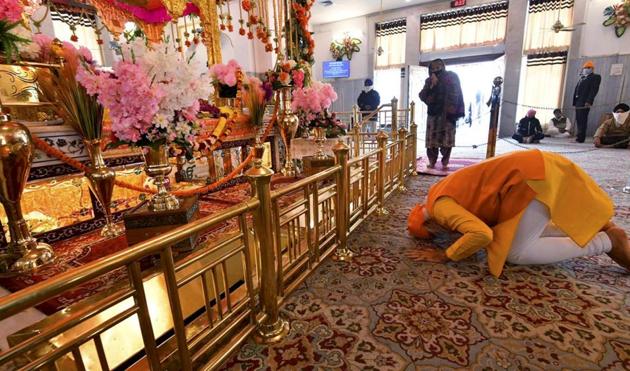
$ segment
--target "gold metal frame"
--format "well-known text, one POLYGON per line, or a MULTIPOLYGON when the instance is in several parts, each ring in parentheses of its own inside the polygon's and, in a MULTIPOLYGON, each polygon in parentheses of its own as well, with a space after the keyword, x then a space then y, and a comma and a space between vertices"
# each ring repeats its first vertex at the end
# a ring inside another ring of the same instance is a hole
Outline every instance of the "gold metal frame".
POLYGON ((265 168, 259 159, 247 173, 252 183, 253 197, 216 215, 208 216, 127 249, 71 270, 18 292, 0 298, 0 321, 118 269, 126 270, 129 280, 116 290, 102 293, 75 304, 20 332, 11 338, 11 349, 0 353, 0 368, 23 369, 111 369, 119 366, 123 360, 135 359, 132 369, 213 369, 219 366, 252 334, 261 342, 271 342, 284 339, 289 325, 279 314, 279 305, 329 256, 339 260, 350 260, 353 254, 347 245, 348 234, 372 213, 385 213, 384 199, 398 188, 414 170, 416 127, 412 122, 409 134, 404 129, 397 132, 398 139, 391 141, 383 131, 376 136, 377 146, 364 146, 364 138, 374 138, 373 134, 357 133, 351 147, 339 142, 335 148, 336 165, 331 168, 277 190, 270 190, 271 170, 265 168), (234 220, 239 230, 178 260, 172 246, 183 239, 230 221, 234 220), (142 271, 140 266, 151 259, 160 261, 154 268, 142 271), (125 348, 113 333, 121 334, 134 346, 125 348))

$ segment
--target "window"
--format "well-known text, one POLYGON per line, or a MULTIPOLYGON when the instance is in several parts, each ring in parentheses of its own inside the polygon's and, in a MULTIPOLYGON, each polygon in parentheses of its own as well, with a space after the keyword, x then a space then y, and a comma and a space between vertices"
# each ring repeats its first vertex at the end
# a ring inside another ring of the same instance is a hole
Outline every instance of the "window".
POLYGON ((546 52, 563 51, 568 50, 571 39, 571 32, 561 31, 554 31, 553 27, 556 23, 565 27, 570 26, 573 21, 573 0, 529 0, 529 6, 526 35, 525 37, 524 48, 526 54, 546 52))
POLYGON ((406 22, 406 20, 402 19, 380 23, 376 24, 376 62, 375 69, 384 69, 399 68, 405 65, 406 22))
POLYGON ((84 46, 90 50, 94 59, 99 65, 103 65, 103 56, 101 46, 98 42, 98 38, 96 32, 96 15, 92 14, 69 12, 62 10, 53 10, 51 13, 55 37, 62 41, 66 41, 71 43, 77 48, 84 46), (73 32, 71 26, 75 28, 74 34, 78 39, 76 42, 72 41, 73 32))
POLYGON ((421 52, 427 52, 479 46, 496 45, 504 40, 506 32, 508 5, 506 1, 466 9, 437 13, 421 16, 420 23, 420 46, 421 52))
POLYGON ((551 119, 553 115, 553 109, 561 106, 561 101, 562 97, 567 56, 567 52, 556 52, 552 53, 532 54, 527 56, 527 65, 524 71, 524 84, 521 84, 519 96, 519 105, 517 111, 517 120, 525 116, 526 112, 531 108, 537 109, 537 117, 543 124, 551 119))

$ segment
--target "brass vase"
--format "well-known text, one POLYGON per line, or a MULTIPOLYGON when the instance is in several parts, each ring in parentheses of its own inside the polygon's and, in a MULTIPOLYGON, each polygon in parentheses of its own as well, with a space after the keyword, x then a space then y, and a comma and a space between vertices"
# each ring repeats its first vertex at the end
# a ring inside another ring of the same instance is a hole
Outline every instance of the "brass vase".
POLYGON ((157 188, 157 193, 152 196, 149 201, 149 210, 158 212, 178 209, 180 205, 179 201, 174 195, 170 194, 167 188, 167 176, 171 173, 172 167, 169 162, 167 145, 160 145, 156 147, 152 146, 147 147, 144 152, 145 164, 145 171, 148 176, 153 178, 153 181, 157 188))
POLYGON ((101 236, 108 238, 116 237, 123 233, 123 227, 114 223, 111 213, 111 203, 114 187, 114 183, 116 175, 114 171, 106 166, 103 158, 100 139, 84 140, 92 165, 91 171, 85 175, 87 179, 90 189, 103 208, 106 224, 101 231, 101 236))
POLYGON ((316 159, 326 159, 328 156, 324 153, 324 149, 323 145, 326 140, 326 129, 322 127, 317 127, 315 128, 314 129, 315 137, 315 141, 317 144, 318 148, 316 153, 315 156, 316 159))
POLYGON ((33 156, 33 148, 30 133, 24 125, 10 121, 9 115, 3 115, 0 111, 0 200, 6 212, 11 240, 8 245, 7 251, 0 255, 0 271, 28 272, 54 260, 54 253, 51 247, 44 243, 40 243, 32 237, 27 224, 23 217, 21 206, 21 197, 28 178, 33 156))
POLYGON ((291 149, 291 142, 297 131, 299 124, 299 119, 295 113, 291 109, 291 88, 284 88, 279 92, 280 106, 281 110, 280 110, 278 123, 279 125, 286 152, 285 159, 285 165, 281 171, 283 175, 290 177, 295 177, 298 173, 293 161, 291 149))

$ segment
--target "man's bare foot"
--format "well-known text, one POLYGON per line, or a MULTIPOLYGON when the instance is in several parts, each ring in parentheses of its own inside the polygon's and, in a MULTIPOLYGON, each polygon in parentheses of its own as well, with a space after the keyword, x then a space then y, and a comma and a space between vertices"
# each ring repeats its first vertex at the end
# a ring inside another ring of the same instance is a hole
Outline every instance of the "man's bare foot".
POLYGON ((427 166, 427 168, 432 169, 436 168, 435 167, 435 163, 429 163, 427 166))
POLYGON ((610 239, 612 244, 612 248, 608 255, 617 263, 623 267, 630 271, 630 243, 627 235, 623 229, 616 227, 612 227, 605 231, 610 239))

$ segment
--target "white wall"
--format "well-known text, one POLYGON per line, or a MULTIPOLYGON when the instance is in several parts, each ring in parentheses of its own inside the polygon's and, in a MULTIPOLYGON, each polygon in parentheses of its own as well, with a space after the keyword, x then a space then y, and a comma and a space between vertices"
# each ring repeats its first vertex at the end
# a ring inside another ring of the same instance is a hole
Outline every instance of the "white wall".
POLYGON ((350 79, 365 79, 371 75, 368 68, 369 48, 367 33, 367 17, 358 17, 338 22, 313 26, 315 45, 314 55, 315 63, 313 67, 313 76, 318 80, 322 80, 322 62, 333 59, 329 49, 331 42, 336 40, 341 41, 346 35, 360 39, 362 43, 360 46, 360 52, 354 54, 350 63, 350 79))
POLYGON ((586 57, 591 57, 624 54, 630 54, 630 30, 627 30, 625 34, 620 38, 615 35, 614 26, 605 27, 601 24, 607 19, 603 16, 603 12, 606 7, 619 2, 620 1, 600 0, 585 0, 585 4, 584 21, 587 25, 582 26, 580 51, 580 55, 586 57))

